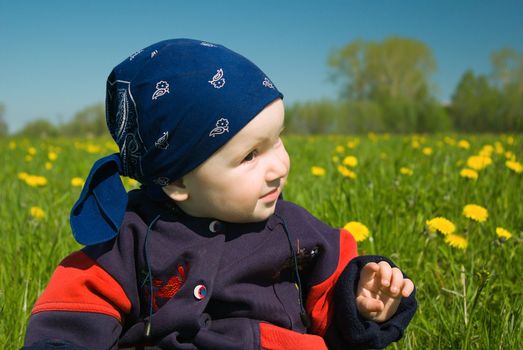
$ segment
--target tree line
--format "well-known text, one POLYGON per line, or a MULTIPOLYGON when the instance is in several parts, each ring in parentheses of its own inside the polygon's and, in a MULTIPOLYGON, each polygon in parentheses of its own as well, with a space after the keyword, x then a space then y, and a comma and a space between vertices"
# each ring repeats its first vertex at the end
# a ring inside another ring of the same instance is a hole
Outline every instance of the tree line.
MULTIPOLYGON (((331 82, 339 86, 339 94, 336 98, 294 103, 286 108, 286 132, 301 134, 334 133, 392 132, 405 133, 409 132, 424 133, 446 131, 469 132, 523 132, 523 54, 509 48, 493 52, 491 56, 491 72, 487 74, 475 74, 471 69, 464 72, 449 101, 445 104, 437 100, 435 92, 437 88, 431 78, 437 68, 433 53, 427 45, 417 40, 399 37, 390 37, 380 41, 370 41, 356 40, 329 54, 328 61, 331 82)), ((28 123, 18 134, 34 137, 41 136, 95 136, 108 135, 105 124, 105 113, 103 104, 99 103, 85 108, 74 115, 72 120, 57 126, 42 118, 28 123)), ((0 104, 0 135, 7 135, 7 125, 3 117, 6 109, 0 104)))

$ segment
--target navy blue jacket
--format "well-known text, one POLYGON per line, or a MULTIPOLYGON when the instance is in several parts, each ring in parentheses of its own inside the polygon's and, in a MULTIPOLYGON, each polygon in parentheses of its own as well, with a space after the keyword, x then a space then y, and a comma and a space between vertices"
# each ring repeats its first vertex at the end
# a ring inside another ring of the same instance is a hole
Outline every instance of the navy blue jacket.
POLYGON ((58 266, 46 288, 35 304, 28 325, 25 341, 26 349, 111 349, 153 346, 164 349, 340 349, 382 348, 401 337, 416 308, 415 293, 403 299, 396 314, 386 322, 378 324, 364 319, 358 314, 355 303, 355 293, 361 267, 371 261, 390 260, 375 256, 357 257, 356 244, 350 232, 329 227, 295 204, 279 199, 274 215, 264 222, 245 224, 233 224, 189 216, 178 210, 172 202, 151 200, 141 189, 129 192, 129 206, 119 235, 109 242, 87 247, 70 255, 58 266))

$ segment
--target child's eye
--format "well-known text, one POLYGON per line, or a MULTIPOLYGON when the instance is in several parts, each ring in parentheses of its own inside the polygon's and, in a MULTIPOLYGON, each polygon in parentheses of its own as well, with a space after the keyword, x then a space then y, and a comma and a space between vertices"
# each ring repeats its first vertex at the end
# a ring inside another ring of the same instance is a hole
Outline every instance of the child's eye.
POLYGON ((255 150, 252 151, 244 158, 242 162, 247 162, 251 161, 257 156, 258 152, 255 150))

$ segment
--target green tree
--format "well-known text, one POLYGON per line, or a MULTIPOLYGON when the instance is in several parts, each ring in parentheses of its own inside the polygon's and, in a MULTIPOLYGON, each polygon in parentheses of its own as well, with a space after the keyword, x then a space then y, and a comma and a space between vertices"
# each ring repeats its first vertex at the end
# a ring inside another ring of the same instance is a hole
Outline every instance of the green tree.
POLYGON ((23 136, 31 138, 47 138, 56 137, 59 135, 59 131, 56 126, 55 126, 49 121, 45 119, 37 119, 27 123, 17 134, 23 136))
POLYGON ((498 51, 494 51, 491 56, 491 60, 493 69, 492 74, 492 80, 494 85, 498 87, 502 95, 501 111, 502 117, 501 123, 504 131, 523 131, 523 54, 511 48, 505 48, 498 51))
POLYGON ((341 82, 342 87, 340 97, 348 103, 349 115, 344 118, 346 122, 352 122, 359 131, 425 132, 444 131, 451 127, 451 122, 447 112, 432 95, 433 85, 429 79, 436 69, 436 64, 431 49, 423 43, 413 39, 392 37, 379 42, 357 40, 334 52, 329 56, 328 63, 332 70, 331 78, 335 82, 341 82))
POLYGON ((392 37, 379 42, 365 42, 361 40, 357 40, 330 55, 327 63, 333 70, 332 78, 335 82, 342 80, 342 98, 347 98, 351 100, 358 100, 367 99, 376 100, 400 98, 408 100, 412 100, 426 97, 430 90, 429 78, 436 71, 436 64, 431 49, 422 42, 412 39, 396 37, 392 37))
POLYGON ((8 125, 4 118, 5 111, 5 107, 4 105, 0 103, 0 137, 3 137, 8 135, 8 125))
POLYGON ((105 117, 105 109, 103 103, 99 103, 90 105, 76 113, 70 121, 65 123, 61 127, 61 131, 64 135, 69 136, 92 137, 108 135, 105 117))

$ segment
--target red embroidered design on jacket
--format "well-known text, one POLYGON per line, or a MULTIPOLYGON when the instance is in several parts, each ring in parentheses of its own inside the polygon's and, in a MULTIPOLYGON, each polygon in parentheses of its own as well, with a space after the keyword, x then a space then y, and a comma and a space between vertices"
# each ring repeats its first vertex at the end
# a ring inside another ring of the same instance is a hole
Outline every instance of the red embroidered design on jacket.
MULTIPOLYGON (((179 274, 171 277, 166 281, 159 279, 153 278, 152 282, 153 284, 153 296, 152 301, 153 305, 153 311, 155 312, 177 293, 185 281, 186 279, 185 268, 180 264, 177 269, 179 274)), ((150 296, 149 289, 147 286, 144 290, 144 296, 149 303, 150 296)))

